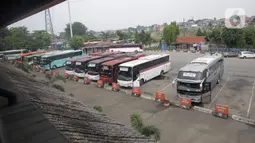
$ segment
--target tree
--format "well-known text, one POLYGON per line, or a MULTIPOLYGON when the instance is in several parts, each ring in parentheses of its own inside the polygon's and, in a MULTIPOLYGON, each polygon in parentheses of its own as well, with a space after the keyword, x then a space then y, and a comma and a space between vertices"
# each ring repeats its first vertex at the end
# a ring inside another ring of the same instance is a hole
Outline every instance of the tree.
POLYGON ((240 31, 240 33, 237 38, 237 39, 236 43, 237 41, 236 45, 239 47, 237 48, 244 48, 246 44, 245 37, 245 32, 240 31))
POLYGON ((178 26, 177 26, 176 22, 171 22, 171 24, 164 27, 163 32, 163 39, 166 43, 168 45, 171 43, 176 41, 177 36, 178 36, 180 31, 178 26))
POLYGON ((84 46, 82 37, 80 36, 73 36, 70 40, 69 45, 70 43, 71 48, 75 49, 76 50, 84 46))
POLYGON ((237 32, 236 34, 236 29, 233 29, 223 28, 221 36, 222 39, 225 44, 230 47, 236 46, 237 34, 236 36, 237 32))
MULTIPOLYGON (((72 25, 73 36, 74 35, 78 36, 77 35, 79 36, 84 35, 85 35, 88 29, 85 25, 80 22, 74 22, 72 25)), ((70 24, 67 24, 65 29, 66 35, 68 38, 69 40, 70 36, 70 24)))
POLYGON ((201 30, 200 27, 197 31, 196 36, 204 36, 204 34, 201 30))
POLYGON ((255 47, 255 33, 253 33, 252 38, 252 45, 254 49, 255 47))
POLYGON ((119 30, 117 31, 116 32, 117 36, 118 34, 119 40, 123 40, 127 38, 126 37, 124 33, 119 30))
POLYGON ((135 43, 140 43, 141 42, 139 34, 137 30, 136 29, 135 36, 135 43))
POLYGON ((51 35, 44 30, 38 30, 36 31, 35 31, 31 34, 32 38, 33 40, 34 38, 34 43, 35 43, 33 47, 30 48, 37 48, 35 49, 41 48, 45 49, 49 46, 51 45, 51 35))

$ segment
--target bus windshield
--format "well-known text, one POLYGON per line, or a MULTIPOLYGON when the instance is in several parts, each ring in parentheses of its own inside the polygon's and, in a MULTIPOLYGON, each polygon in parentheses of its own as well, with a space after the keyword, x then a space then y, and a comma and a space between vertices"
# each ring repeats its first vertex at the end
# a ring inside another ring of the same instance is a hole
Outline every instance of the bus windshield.
POLYGON ((101 67, 101 75, 104 77, 111 77, 112 75, 112 67, 111 66, 103 65, 101 67))
POLYGON ((179 71, 178 74, 178 79, 182 79, 193 80, 202 80, 203 79, 202 72, 198 72, 184 71, 179 71))
POLYGON ((50 63, 50 60, 47 58, 42 57, 41 59, 41 63, 40 61, 41 65, 46 65, 50 63))
POLYGON ((84 73, 86 69, 86 65, 85 67, 86 63, 78 62, 76 62, 75 65, 75 72, 78 73, 84 73))
POLYGON ((130 67, 121 67, 119 68, 118 79, 120 80, 127 81, 131 81, 132 79, 132 68, 130 67))
POLYGON ((89 63, 88 66, 88 73, 92 75, 97 75, 98 74, 99 68, 97 64, 93 63, 89 63))

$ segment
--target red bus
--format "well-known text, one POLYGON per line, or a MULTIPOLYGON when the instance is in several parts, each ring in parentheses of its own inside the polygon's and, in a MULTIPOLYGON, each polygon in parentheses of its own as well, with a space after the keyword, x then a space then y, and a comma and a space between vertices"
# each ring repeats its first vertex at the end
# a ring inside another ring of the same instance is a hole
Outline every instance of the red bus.
POLYGON ((88 57, 81 59, 75 61, 74 74, 76 76, 80 79, 83 79, 84 78, 86 73, 87 73, 87 68, 88 68, 87 66, 89 62, 97 59, 103 58, 106 56, 88 56, 88 57))
POLYGON ((113 54, 115 55, 108 56, 100 59, 94 60, 89 62, 87 66, 88 67, 88 71, 86 75, 86 77, 87 77, 91 80, 96 81, 100 79, 101 64, 108 61, 120 58, 126 57, 126 54, 113 54))
POLYGON ((118 65, 122 64, 123 63, 137 59, 141 57, 145 56, 145 54, 127 54, 127 57, 125 57, 118 59, 113 60, 102 63, 101 68, 100 76, 100 80, 104 81, 104 83, 108 83, 111 84, 113 82, 117 82, 118 74, 118 65))

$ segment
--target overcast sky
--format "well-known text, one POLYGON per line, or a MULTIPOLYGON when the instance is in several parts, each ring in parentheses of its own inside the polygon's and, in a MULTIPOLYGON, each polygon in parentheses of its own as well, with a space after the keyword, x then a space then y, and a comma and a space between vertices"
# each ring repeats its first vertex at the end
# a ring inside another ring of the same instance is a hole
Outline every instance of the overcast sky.
MULTIPOLYGON (((184 18, 189 20, 192 16, 194 19, 205 18, 224 18, 224 13, 227 8, 243 8, 248 16, 255 15, 255 0, 179 0, 181 1, 175 0, 70 0, 71 10, 72 22, 78 21, 84 24, 91 30, 99 31, 104 30, 112 30, 126 28, 130 27, 134 27, 138 25, 144 25, 161 24, 165 22, 170 23, 168 22, 175 21, 180 22, 184 18)), ((65 26, 69 22, 68 13, 68 7, 67 2, 64 2, 51 8, 50 7, 54 30, 56 34, 64 30, 65 26)), ((39 13, 34 15, 11 25, 11 27, 18 26, 24 26, 28 27, 30 31, 34 30, 38 30, 45 29, 44 12, 39 13)))

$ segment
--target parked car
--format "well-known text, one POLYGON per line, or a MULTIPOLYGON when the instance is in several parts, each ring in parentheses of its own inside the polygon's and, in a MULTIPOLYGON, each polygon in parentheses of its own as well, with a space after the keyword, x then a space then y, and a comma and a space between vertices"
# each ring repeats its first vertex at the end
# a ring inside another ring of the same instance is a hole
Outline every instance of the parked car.
POLYGON ((238 55, 238 53, 236 52, 223 52, 224 57, 237 57, 238 55))
POLYGON ((248 51, 241 51, 238 56, 240 57, 238 58, 255 58, 255 53, 248 51))

